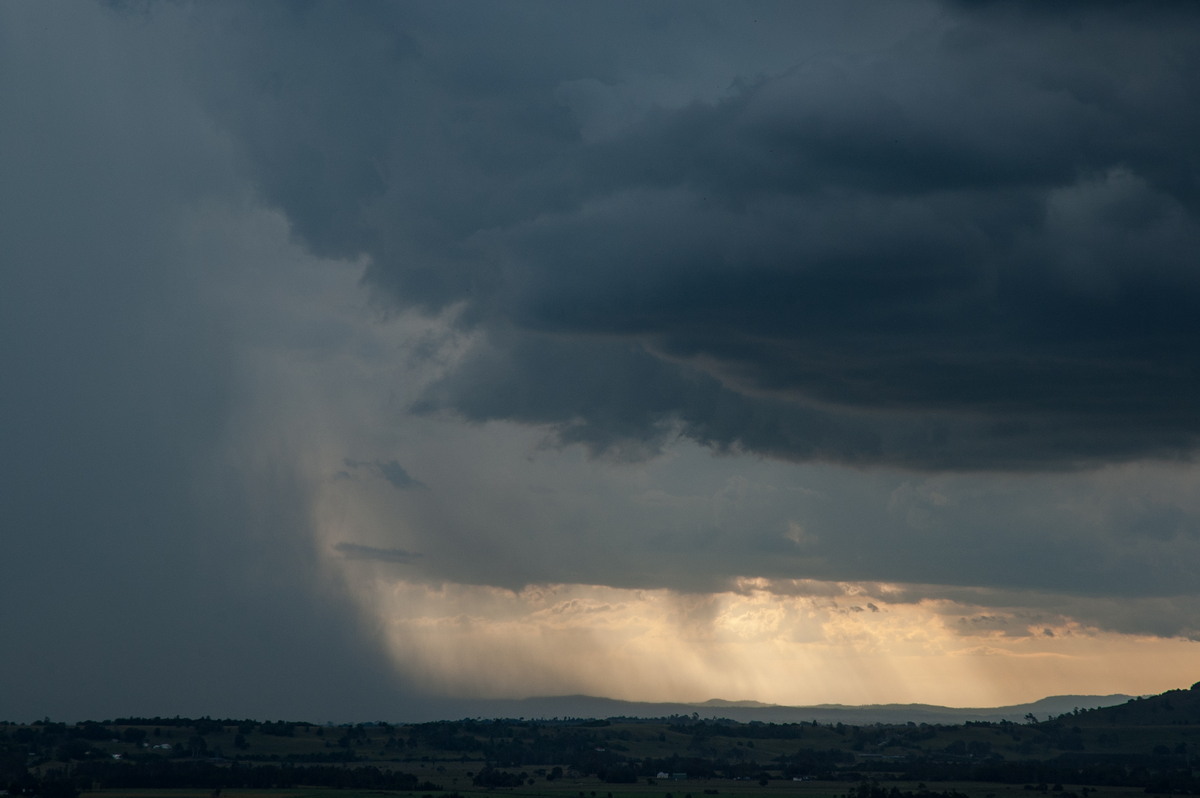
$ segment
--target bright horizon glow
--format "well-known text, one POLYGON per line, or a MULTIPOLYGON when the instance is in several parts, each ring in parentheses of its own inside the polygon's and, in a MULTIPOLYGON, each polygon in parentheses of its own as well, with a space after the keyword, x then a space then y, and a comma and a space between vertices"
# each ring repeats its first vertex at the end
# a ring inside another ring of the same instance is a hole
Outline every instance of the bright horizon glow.
POLYGON ((758 587, 708 595, 576 585, 535 585, 520 591, 455 584, 431 584, 373 581, 370 600, 382 619, 393 660, 404 674, 435 694, 480 698, 512 698, 580 694, 632 701, 699 703, 709 699, 752 700, 779 705, 920 703, 956 707, 986 707, 1019 704, 1056 694, 1148 694, 1188 685, 1194 674, 1195 645, 1191 641, 1100 632, 1066 620, 1058 626, 964 634, 953 621, 982 609, 942 600, 893 603, 854 584, 811 584, 824 595, 780 595, 758 587))

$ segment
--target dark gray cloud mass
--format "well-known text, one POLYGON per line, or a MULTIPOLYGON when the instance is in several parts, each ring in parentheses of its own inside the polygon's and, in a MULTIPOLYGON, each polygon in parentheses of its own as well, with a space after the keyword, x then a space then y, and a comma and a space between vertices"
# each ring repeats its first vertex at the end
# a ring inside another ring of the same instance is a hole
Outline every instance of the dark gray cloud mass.
POLYGON ((840 25, 836 8, 607 6, 603 9, 536 5, 519 14, 478 4, 435 15, 429 7, 357 5, 354 12, 320 5, 230 12, 234 73, 215 87, 217 111, 240 138, 265 197, 287 211, 297 233, 320 253, 371 255, 368 281, 401 305, 434 308, 462 303, 462 323, 487 331, 491 347, 430 390, 421 408, 558 426, 564 440, 619 450, 681 433, 719 449, 742 449, 788 459, 891 464, 922 469, 1063 468, 1117 459, 1191 456, 1200 428, 1192 411, 1200 349, 1196 252, 1200 251, 1197 27, 1193 5, 1074 7, 1053 13, 983 4, 912 5, 905 17, 869 6, 859 27, 840 25), (651 74, 682 81, 705 73, 704 56, 678 50, 683 37, 744 55, 716 88, 684 86, 674 96, 640 100, 634 80, 651 74), (754 59, 755 8, 790 35, 769 40, 754 59), (623 45, 607 37, 617 29, 634 32, 623 45))
MULTIPOLYGON (((1010 607, 1028 589, 1029 623, 1048 624, 1044 607, 1071 593, 1073 617, 1122 632, 1193 636, 1197 517, 1190 477, 1081 470, 1140 459, 1191 459, 1200 440, 1200 11, 1195 4, 881 3, 59 3, 0 4, 0 546, 0 623, 11 655, 0 659, 0 717, 163 713, 369 719, 425 700, 396 679, 379 628, 327 560, 448 583, 513 588, 552 582, 700 592, 727 589, 735 578, 889 580, 917 585, 902 600, 994 589, 1010 607), (390 405, 370 393, 408 390, 400 349, 371 349, 294 262, 310 257, 360 264, 378 310, 426 313, 470 345, 408 350, 437 376, 390 405), (530 466, 506 429, 478 451, 439 417, 535 425, 602 457, 585 461, 571 445, 530 466), (649 462, 680 441, 762 456, 733 474, 691 462, 647 476, 609 463, 649 462), (335 390, 394 354, 395 370, 351 402, 335 390), (1069 471, 1037 484, 1010 473, 981 488, 986 471, 1069 471), (882 468, 775 471, 783 460, 882 468), (342 503, 314 498, 343 464, 342 503), (306 302, 316 308, 295 331, 279 320, 306 302), (384 403, 402 432, 371 425, 384 403)), ((971 624, 1019 631, 1021 623, 982 611, 971 624)))
POLYGON ((422 486, 421 482, 410 475, 401 464, 394 460, 375 462, 363 462, 350 459, 344 459, 344 463, 348 468, 355 469, 366 467, 375 472, 383 479, 397 489, 404 489, 422 486))
POLYGON ((335 544, 334 549, 343 556, 350 559, 357 559, 372 560, 389 563, 408 564, 422 555, 400 549, 386 548, 388 549, 347 542, 335 544))

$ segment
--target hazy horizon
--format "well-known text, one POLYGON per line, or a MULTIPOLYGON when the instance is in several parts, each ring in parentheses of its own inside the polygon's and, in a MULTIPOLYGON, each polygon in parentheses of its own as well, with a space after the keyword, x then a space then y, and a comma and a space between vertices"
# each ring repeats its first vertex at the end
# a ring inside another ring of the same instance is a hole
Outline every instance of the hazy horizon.
MULTIPOLYGON (((894 723, 910 720, 956 724, 971 720, 994 720, 1002 715, 1010 721, 1025 721, 1031 708, 1043 711, 1044 719, 1077 709, 1091 709, 1119 704, 1138 697, 1124 694, 1045 696, 1034 701, 993 707, 953 707, 921 703, 848 705, 840 704, 784 705, 742 700, 712 699, 701 702, 634 702, 600 696, 570 695, 478 700, 461 699, 445 700, 435 708, 425 707, 398 717, 321 717, 256 718, 236 713, 217 715, 208 712, 189 717, 204 717, 327 724, 350 724, 379 722, 414 723, 460 720, 466 718, 521 718, 527 720, 601 719, 616 717, 651 719, 695 712, 702 719, 788 723, 817 721, 823 723, 844 722, 849 724, 894 723), (904 714, 908 708, 916 708, 921 714, 910 717, 904 714)), ((146 719, 176 717, 151 712, 147 713, 118 713, 103 717, 88 716, 0 718, 2 722, 29 724, 45 721, 74 723, 111 721, 132 718, 146 719)))
POLYGON ((1200 270, 1200 8, 1193 4, 910 2, 331 3, 54 0, 0 5, 0 375, 0 631, 0 717, 171 715, 355 718, 432 714, 461 700, 592 693, 620 700, 1008 706, 1052 695, 1152 694, 1194 683, 1200 659, 1200 270))

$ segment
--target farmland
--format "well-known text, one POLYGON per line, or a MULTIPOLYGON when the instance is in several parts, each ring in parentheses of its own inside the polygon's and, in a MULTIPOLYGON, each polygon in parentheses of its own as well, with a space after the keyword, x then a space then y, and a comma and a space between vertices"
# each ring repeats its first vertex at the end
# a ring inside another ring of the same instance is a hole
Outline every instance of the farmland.
POLYGON ((121 718, 75 723, 0 724, 0 786, 10 793, 60 798, 148 798, 166 795, 176 798, 318 798, 366 795, 443 796, 500 793, 516 798, 705 798, 709 796, 779 796, 874 798, 1119 798, 1136 793, 1193 794, 1200 792, 1200 690, 1193 687, 1103 708, 1022 723, 902 724, 739 723, 714 717, 571 719, 467 719, 414 724, 375 722, 343 725, 208 718, 121 718))

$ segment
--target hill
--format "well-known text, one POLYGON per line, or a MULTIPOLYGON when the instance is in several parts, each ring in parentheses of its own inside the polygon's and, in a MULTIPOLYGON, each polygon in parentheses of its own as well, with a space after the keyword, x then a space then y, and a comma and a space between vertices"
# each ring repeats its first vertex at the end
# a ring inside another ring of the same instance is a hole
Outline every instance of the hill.
POLYGON ((956 708, 924 704, 893 704, 856 706, 837 704, 798 706, 773 705, 750 701, 728 701, 716 699, 701 703, 662 703, 632 702, 578 695, 528 698, 517 700, 471 701, 452 706, 451 717, 470 717, 550 719, 577 718, 664 718, 696 715, 701 718, 720 718, 745 723, 842 723, 847 725, 920 723, 939 724, 960 724, 970 722, 1024 722, 1029 714, 1044 719, 1084 708, 1108 707, 1129 701, 1132 696, 1116 694, 1102 696, 1072 695, 1047 697, 1031 703, 991 708, 956 708))
POLYGON ((1072 716, 1072 723, 1081 726, 1147 726, 1200 725, 1200 681, 1188 689, 1171 690, 1161 694, 1131 699, 1125 703, 1088 710, 1072 716))

